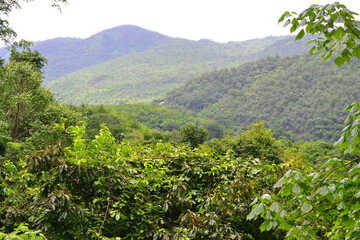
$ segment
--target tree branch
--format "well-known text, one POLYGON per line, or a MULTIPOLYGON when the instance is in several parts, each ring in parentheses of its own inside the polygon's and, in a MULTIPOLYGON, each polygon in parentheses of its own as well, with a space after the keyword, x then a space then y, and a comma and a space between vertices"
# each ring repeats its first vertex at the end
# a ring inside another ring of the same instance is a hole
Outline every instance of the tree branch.
POLYGON ((337 167, 331 170, 325 177, 320 180, 320 183, 324 181, 331 173, 341 168, 342 167, 346 166, 356 161, 360 160, 360 157, 357 158, 343 165, 337 167))

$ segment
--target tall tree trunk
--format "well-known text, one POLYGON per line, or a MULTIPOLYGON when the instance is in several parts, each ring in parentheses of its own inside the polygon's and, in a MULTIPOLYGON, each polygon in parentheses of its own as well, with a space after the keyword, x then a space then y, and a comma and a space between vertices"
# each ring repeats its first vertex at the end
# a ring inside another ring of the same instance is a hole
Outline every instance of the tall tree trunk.
POLYGON ((15 119, 14 126, 13 124, 11 135, 12 138, 12 142, 15 142, 17 139, 18 130, 20 121, 20 108, 21 110, 22 103, 18 103, 17 105, 17 109, 15 119))

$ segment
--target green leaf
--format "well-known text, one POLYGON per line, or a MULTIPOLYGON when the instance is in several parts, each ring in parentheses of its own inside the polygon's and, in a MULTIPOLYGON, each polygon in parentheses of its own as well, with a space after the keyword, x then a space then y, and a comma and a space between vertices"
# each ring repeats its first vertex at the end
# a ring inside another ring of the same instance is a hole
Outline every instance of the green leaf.
MULTIPOLYGON (((352 117, 353 116, 349 115, 344 122, 343 125, 348 125, 346 124, 350 123, 351 119, 352 121, 352 117)), ((343 130, 344 132, 344 129, 343 130)))
POLYGON ((269 225, 267 226, 266 230, 269 231, 276 228, 278 224, 278 222, 276 221, 270 221, 269 225))
POLYGON ((293 185, 292 183, 288 183, 286 186, 281 189, 280 193, 281 197, 288 196, 292 191, 293 185))
POLYGON ((302 29, 298 34, 295 39, 295 41, 300 40, 304 37, 305 33, 304 29, 302 29))
POLYGON ((280 228, 285 230, 288 231, 291 229, 292 229, 293 226, 288 223, 288 221, 285 221, 281 222, 281 223, 279 227, 280 227, 280 228))
POLYGON ((294 184, 294 186, 292 190, 292 192, 294 192, 296 194, 300 193, 302 190, 299 184, 295 183, 297 184, 294 184))
POLYGON ((256 197, 249 206, 252 206, 258 202, 258 197, 256 197))
POLYGON ((329 192, 327 187, 325 186, 323 186, 316 191, 316 194, 321 194, 319 195, 324 196, 325 195, 329 192))
POLYGON ((340 29, 335 30, 334 35, 334 36, 337 40, 341 40, 344 36, 345 34, 343 30, 339 28, 340 29))
POLYGON ((273 202, 270 207, 270 210, 275 212, 278 213, 282 210, 282 208, 281 204, 277 202, 273 202))
POLYGON ((264 213, 265 209, 264 208, 264 204, 262 203, 260 203, 256 208, 254 213, 257 215, 259 215, 263 213, 264 213))
POLYGON ((355 47, 352 51, 352 55, 355 57, 360 58, 360 46, 355 47))
POLYGON ((280 217, 283 218, 287 217, 288 215, 288 213, 284 210, 283 209, 280 213, 280 217))
POLYGON ((290 30, 291 34, 292 33, 297 30, 297 26, 293 25, 290 30))
POLYGON ((306 29, 305 29, 308 34, 312 29, 313 25, 313 22, 309 22, 306 27, 306 29))
POLYGON ((355 193, 355 198, 360 198, 360 190, 356 195, 355 193))
POLYGON ((285 179, 284 178, 280 178, 274 186, 274 188, 278 188, 283 186, 285 182, 285 179))
POLYGON ((291 20, 289 19, 284 23, 283 27, 284 27, 288 26, 291 22, 291 20))
POLYGON ((260 229, 262 232, 266 230, 267 230, 268 227, 270 223, 270 220, 266 220, 265 222, 261 224, 260 229))
POLYGON ((310 204, 306 202, 301 206, 301 210, 303 214, 310 212, 313 208, 314 207, 310 204))
POLYGON ((345 21, 343 17, 339 15, 338 16, 335 20, 336 23, 344 23, 345 21))
POLYGON ((269 202, 271 199, 271 195, 267 194, 263 194, 261 198, 263 201, 263 202, 268 203, 269 203, 269 202))
POLYGON ((305 179, 303 175, 299 172, 297 172, 295 176, 295 180, 302 181, 305 179))
POLYGON ((326 51, 324 55, 323 56, 323 61, 325 61, 329 59, 330 57, 331 59, 332 53, 331 51, 326 51))
POLYGON ((345 206, 346 205, 342 202, 340 202, 337 206, 337 210, 339 210, 339 211, 343 209, 345 206))
POLYGON ((336 58, 335 61, 334 61, 337 66, 340 67, 344 64, 344 59, 340 56, 336 58))
POLYGON ((318 47, 314 46, 310 49, 309 53, 312 55, 316 53, 317 52, 317 48, 318 47))
POLYGON ((247 220, 251 220, 255 218, 256 217, 255 210, 257 208, 254 208, 246 218, 247 220))
POLYGON ((286 12, 282 14, 282 15, 278 21, 278 23, 282 22, 285 18, 286 17, 291 14, 288 12, 290 11, 286 11, 286 12))

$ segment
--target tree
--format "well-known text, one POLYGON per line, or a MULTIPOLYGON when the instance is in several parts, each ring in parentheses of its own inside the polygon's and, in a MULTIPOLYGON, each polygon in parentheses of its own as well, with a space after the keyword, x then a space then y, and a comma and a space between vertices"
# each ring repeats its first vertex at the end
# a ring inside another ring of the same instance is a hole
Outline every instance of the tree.
MULTIPOLYGON (((324 164, 323 168, 318 172, 307 174, 303 172, 290 170, 274 185, 275 192, 269 192, 253 202, 254 206, 247 219, 256 219, 260 216, 266 220, 260 227, 262 231, 278 228, 287 231, 286 239, 358 239, 360 232, 359 228, 360 206, 359 202, 360 196, 359 188, 360 184, 360 157, 351 160, 331 159, 324 164)), ((293 12, 285 12, 279 20, 280 23, 286 19, 285 26, 292 24, 291 32, 299 31, 296 40, 302 39, 306 33, 318 36, 309 42, 315 44, 309 53, 313 54, 318 51, 323 51, 322 60, 328 60, 334 52, 338 54, 334 62, 340 67, 346 62, 351 62, 351 57, 360 58, 360 22, 354 19, 357 13, 351 11, 341 4, 337 3, 322 5, 312 5, 298 15, 293 12)), ((360 104, 355 103, 346 108, 350 113, 344 123, 345 127, 342 131, 342 136, 336 144, 345 151, 356 154, 360 152, 360 104)))
POLYGON ((192 148, 196 148, 199 144, 203 144, 208 137, 209 134, 208 131, 201 127, 198 129, 197 130, 194 123, 190 123, 184 127, 180 130, 181 134, 181 142, 189 142, 192 148))
POLYGON ((8 64, 0 68, 0 133, 0 153, 4 154, 6 148, 7 142, 27 142, 28 148, 37 147, 48 144, 55 140, 60 140, 63 130, 61 126, 56 127, 56 124, 74 124, 77 120, 77 115, 71 112, 69 108, 54 99, 54 95, 46 88, 41 86, 43 80, 41 69, 45 64, 47 60, 36 51, 32 53, 29 43, 23 41, 18 44, 21 48, 21 52, 13 46, 8 64))
POLYGON ((309 52, 313 54, 319 51, 324 51, 322 57, 324 61, 330 58, 334 52, 337 52, 339 56, 335 59, 335 62, 339 67, 346 62, 350 63, 352 57, 360 58, 360 22, 355 19, 358 14, 349 10, 345 5, 336 2, 332 4, 327 4, 323 6, 314 4, 297 15, 295 12, 286 11, 279 20, 279 23, 285 21, 284 27, 291 25, 290 32, 292 33, 299 30, 295 40, 301 40, 306 34, 310 34, 319 36, 307 43, 309 44, 314 43, 314 45, 309 52))

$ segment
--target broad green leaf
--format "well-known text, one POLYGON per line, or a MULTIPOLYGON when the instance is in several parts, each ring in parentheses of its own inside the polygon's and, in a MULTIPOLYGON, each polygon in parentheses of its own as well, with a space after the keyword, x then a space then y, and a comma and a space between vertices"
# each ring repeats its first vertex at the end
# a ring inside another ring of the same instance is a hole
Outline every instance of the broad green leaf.
POLYGON ((280 224, 280 228, 285 230, 288 231, 291 229, 292 229, 293 226, 288 223, 288 221, 282 221, 280 224))
POLYGON ((288 196, 292 191, 293 185, 292 183, 288 183, 286 186, 281 189, 280 193, 281 197, 288 196))
POLYGON ((284 210, 283 209, 280 213, 280 217, 283 218, 288 217, 288 213, 284 210))
POLYGON ((356 194, 355 195, 356 198, 360 198, 360 191, 356 194))
POLYGON ((282 208, 281 204, 277 202, 273 202, 270 207, 270 210, 278 213, 279 212, 283 209, 282 208))
POLYGON ((269 231, 276 228, 278 226, 278 222, 276 221, 270 221, 269 225, 267 226, 266 230, 269 231))
POLYGON ((337 206, 337 210, 339 210, 339 211, 343 209, 345 206, 346 205, 342 202, 340 202, 337 206))
POLYGON ((289 19, 284 23, 283 27, 284 27, 288 26, 291 22, 291 20, 289 19))
MULTIPOLYGON (((344 122, 343 125, 347 125, 349 122, 350 124, 350 122, 352 119, 352 115, 349 115, 344 122)), ((342 131, 348 130, 344 128, 342 131)), ((346 127, 349 128, 349 126, 346 127)))
POLYGON ((264 208, 264 204, 262 203, 260 203, 256 208, 254 213, 257 215, 259 215, 263 213, 264 213, 265 209, 264 208))
POLYGON ((278 21, 278 23, 282 22, 285 18, 286 17, 291 14, 287 11, 286 12, 282 14, 282 15, 278 21))
POLYGON ((249 206, 252 206, 258 202, 258 197, 256 197, 249 206))
POLYGON ((318 47, 314 46, 309 50, 311 51, 309 51, 311 55, 315 54, 317 52, 317 48, 318 47))
POLYGON ((290 30, 290 31, 292 34, 295 30, 296 32, 297 26, 293 25, 290 30))
POLYGON ((355 57, 360 58, 360 46, 355 47, 352 51, 352 55, 355 57))
POLYGON ((300 186, 298 185, 300 184, 295 183, 293 188, 292 191, 293 192, 296 194, 300 193, 302 190, 300 186))
POLYGON ((297 172, 295 176, 295 180, 302 181, 305 179, 303 175, 299 172, 297 172))
POLYGON ((263 194, 261 198, 264 200, 271 200, 271 195, 267 194, 263 194))
POLYGON ((329 191, 327 187, 325 186, 323 186, 319 188, 316 192, 316 194, 320 194, 322 196, 326 195, 329 191))
POLYGON ((255 218, 257 215, 255 214, 256 210, 255 212, 256 208, 253 208, 249 215, 245 218, 248 220, 251 220, 255 218))
POLYGON ((336 58, 335 61, 334 61, 337 66, 340 67, 344 64, 344 59, 340 56, 336 58))
POLYGON ((310 212, 313 208, 314 207, 310 204, 306 202, 301 206, 301 210, 303 214, 306 213, 310 212))
POLYGON ((325 61, 329 59, 330 57, 331 59, 332 53, 331 51, 326 51, 324 55, 323 56, 323 61, 325 61))
POLYGON ((283 186, 285 182, 285 179, 284 178, 280 178, 274 186, 274 188, 278 188, 283 186))
POLYGON ((299 35, 297 35, 295 40, 300 40, 304 37, 305 33, 304 29, 303 29, 297 34, 299 35))
POLYGON ((340 28, 339 27, 336 31, 335 29, 334 36, 337 40, 341 40, 345 34, 343 30, 340 28))
POLYGON ((267 230, 268 227, 270 223, 270 220, 266 220, 265 222, 261 224, 260 229, 262 232, 266 230, 267 230))
POLYGON ((293 170, 290 170, 286 172, 285 175, 288 179, 289 178, 293 175, 293 170))
POLYGON ((305 29, 308 34, 312 29, 313 25, 313 22, 309 22, 306 27, 305 29))

